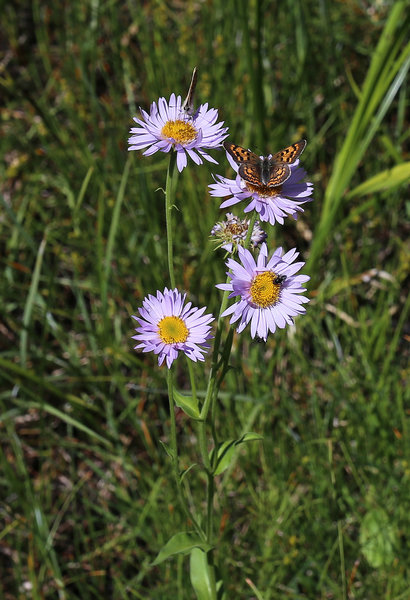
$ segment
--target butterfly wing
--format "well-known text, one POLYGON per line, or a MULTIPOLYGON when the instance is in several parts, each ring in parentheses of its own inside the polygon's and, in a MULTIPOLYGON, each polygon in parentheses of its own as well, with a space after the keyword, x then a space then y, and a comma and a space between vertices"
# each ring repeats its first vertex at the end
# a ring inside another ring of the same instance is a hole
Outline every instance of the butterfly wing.
POLYGON ((279 162, 288 164, 293 164, 299 157, 305 148, 307 143, 306 140, 300 140, 300 141, 274 154, 271 158, 272 162, 279 162))
POLYGON ((243 163, 239 165, 238 173, 242 179, 255 186, 259 187, 263 185, 262 181, 261 172, 261 160, 256 154, 256 160, 252 159, 248 161, 243 163))
POLYGON ((250 183, 257 186, 262 185, 261 178, 261 160, 258 155, 243 147, 229 142, 224 142, 224 148, 239 166, 238 173, 241 177, 250 183))
POLYGON ((181 110, 187 114, 192 115, 194 111, 194 107, 193 100, 197 82, 197 66, 193 70, 190 86, 186 97, 182 105, 181 110))
POLYGON ((290 177, 291 173, 289 165, 294 163, 302 153, 306 145, 306 140, 302 140, 274 154, 271 158, 261 159, 258 155, 243 147, 228 142, 224 142, 225 149, 239 166, 238 172, 241 177, 253 185, 258 186, 276 187, 282 184, 290 177))
POLYGON ((243 163, 251 161, 251 162, 255 162, 260 161, 259 156, 244 147, 227 142, 224 142, 223 145, 225 149, 230 155, 237 164, 240 165, 243 163))
POLYGON ((282 184, 289 178, 291 174, 291 170, 288 164, 281 162, 272 162, 270 166, 268 177, 265 185, 268 187, 274 187, 278 186, 282 184))

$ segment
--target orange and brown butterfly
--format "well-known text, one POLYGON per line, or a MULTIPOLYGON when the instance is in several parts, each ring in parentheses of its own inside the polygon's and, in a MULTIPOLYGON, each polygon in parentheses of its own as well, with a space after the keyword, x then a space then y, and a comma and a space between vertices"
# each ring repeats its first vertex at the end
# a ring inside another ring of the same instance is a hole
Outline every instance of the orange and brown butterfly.
POLYGON ((238 173, 242 178, 253 186, 273 188, 282 184, 290 177, 291 173, 290 165, 294 163, 300 156, 307 144, 306 140, 301 140, 274 154, 270 157, 261 157, 246 148, 227 142, 223 143, 225 149, 233 159, 239 166, 238 173))

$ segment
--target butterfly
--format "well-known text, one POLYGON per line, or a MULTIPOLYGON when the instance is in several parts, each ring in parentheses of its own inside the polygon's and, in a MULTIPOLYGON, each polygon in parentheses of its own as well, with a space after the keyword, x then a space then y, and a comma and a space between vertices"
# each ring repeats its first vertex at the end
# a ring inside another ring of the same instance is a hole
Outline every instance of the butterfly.
POLYGON ((290 165, 294 163, 300 156, 307 144, 306 140, 301 140, 293 144, 269 157, 261 157, 243 147, 227 142, 223 143, 225 149, 239 166, 238 173, 242 179, 255 186, 260 187, 264 186, 271 188, 281 185, 290 177, 291 173, 290 165))
POLYGON ((187 115, 192 116, 194 113, 194 108, 193 99, 196 87, 197 81, 197 67, 194 67, 192 75, 191 80, 190 86, 186 97, 181 107, 181 111, 187 115))

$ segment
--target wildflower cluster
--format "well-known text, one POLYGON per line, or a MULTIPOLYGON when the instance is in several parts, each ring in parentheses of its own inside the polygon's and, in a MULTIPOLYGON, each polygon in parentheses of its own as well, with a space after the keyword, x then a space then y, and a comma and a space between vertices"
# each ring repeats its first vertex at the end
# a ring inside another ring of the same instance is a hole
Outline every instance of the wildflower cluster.
POLYGON ((132 127, 129 142, 129 150, 145 149, 144 154, 149 155, 158 151, 170 154, 165 193, 168 263, 171 286, 146 297, 134 318, 137 323, 135 338, 137 349, 158 355, 158 365, 166 364, 169 405, 170 435, 165 447, 170 460, 180 503, 192 527, 192 531, 178 533, 162 548, 153 564, 180 553, 190 553, 190 578, 197 596, 215 600, 223 595, 223 582, 218 580, 214 553, 215 535, 213 518, 215 489, 214 477, 226 468, 232 450, 236 444, 262 439, 256 432, 243 432, 238 440, 222 440, 216 433, 215 409, 220 387, 229 365, 233 331, 228 335, 222 350, 221 341, 224 317, 229 317, 240 335, 250 324, 250 335, 266 341, 269 334, 292 324, 294 317, 304 313, 308 300, 303 294, 309 277, 298 273, 305 263, 299 261, 296 249, 285 252, 280 248, 268 253, 267 235, 259 223, 283 224, 285 216, 296 218, 303 204, 312 200, 312 184, 303 180, 307 174, 298 162, 307 142, 302 140, 273 155, 261 157, 242 147, 226 142, 227 129, 218 119, 218 111, 204 104, 195 110, 193 100, 196 82, 195 68, 186 100, 172 93, 168 101, 162 98, 152 103, 149 114, 141 109, 141 118, 135 118, 138 127, 132 127), (217 163, 208 152, 224 145, 228 160, 236 173, 235 180, 217 175, 209 187, 211 196, 223 198, 221 208, 231 207, 245 199, 248 219, 229 213, 211 229, 211 238, 230 255, 226 262, 227 281, 216 285, 224 293, 214 338, 211 329, 214 317, 206 311, 206 307, 198 308, 186 301, 186 294, 179 291, 174 282, 171 210, 173 206, 176 176, 187 166, 189 156, 197 166, 205 160, 217 163), (188 498, 184 478, 196 463, 183 470, 177 443, 176 405, 195 421, 198 432, 197 441, 206 488, 206 513, 199 519, 202 503, 193 511, 191 493, 188 498), (204 396, 198 397, 194 370, 188 360, 191 392, 181 394, 175 387, 172 365, 181 352, 192 362, 201 362, 209 348, 213 339, 212 363, 204 396), (212 439, 207 439, 208 431, 212 431, 212 439), (229 307, 229 299, 236 299, 229 307))
MULTIPOLYGON (((216 285, 238 301, 223 312, 222 317, 231 315, 230 324, 239 322, 237 330, 240 334, 250 323, 250 334, 266 341, 268 334, 293 323, 293 317, 305 312, 304 304, 308 302, 303 285, 310 277, 297 274, 305 262, 295 262, 298 255, 296 248, 284 253, 281 248, 276 249, 269 258, 266 242, 267 234, 261 229, 259 221, 242 219, 228 212, 225 220, 217 223, 210 232, 220 247, 230 253, 237 252, 239 261, 229 257, 226 263, 229 282, 216 285), (260 249, 256 259, 245 245, 260 249)), ((214 183, 209 186, 211 196, 224 198, 219 208, 227 208, 246 200, 245 213, 256 212, 260 221, 271 225, 282 224, 287 216, 297 219, 298 214, 303 211, 302 205, 312 200, 313 185, 305 180, 306 172, 300 165, 299 157, 307 142, 303 140, 277 154, 261 157, 239 146, 225 143, 227 159, 237 174, 234 180, 215 174, 214 183)), ((141 118, 133 118, 138 126, 130 129, 129 150, 145 149, 144 156, 158 152, 176 152, 176 163, 179 173, 186 167, 188 155, 197 166, 205 160, 217 164, 216 160, 208 154, 208 150, 221 148, 229 130, 218 119, 218 111, 203 104, 195 111, 192 104, 194 76, 187 99, 183 103, 181 96, 171 95, 168 102, 164 97, 152 103, 149 114, 141 109, 141 118)), ((143 302, 139 317, 134 316, 139 325, 134 338, 139 342, 136 348, 157 353, 159 366, 165 361, 169 369, 180 351, 195 362, 204 360, 204 354, 209 348, 212 315, 205 314, 205 308, 198 309, 185 302, 186 294, 165 288, 163 292, 157 291, 156 296, 149 295, 143 302)))

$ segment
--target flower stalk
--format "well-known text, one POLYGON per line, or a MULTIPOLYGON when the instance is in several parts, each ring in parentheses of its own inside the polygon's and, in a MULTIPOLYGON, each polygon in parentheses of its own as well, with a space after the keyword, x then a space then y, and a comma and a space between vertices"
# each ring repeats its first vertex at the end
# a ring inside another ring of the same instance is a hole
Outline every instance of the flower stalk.
POLYGON ((173 237, 172 216, 172 212, 174 205, 174 198, 178 174, 176 167, 176 152, 171 150, 167 173, 165 195, 165 211, 166 219, 167 241, 167 252, 170 283, 172 289, 176 288, 175 280, 173 256, 173 237))

